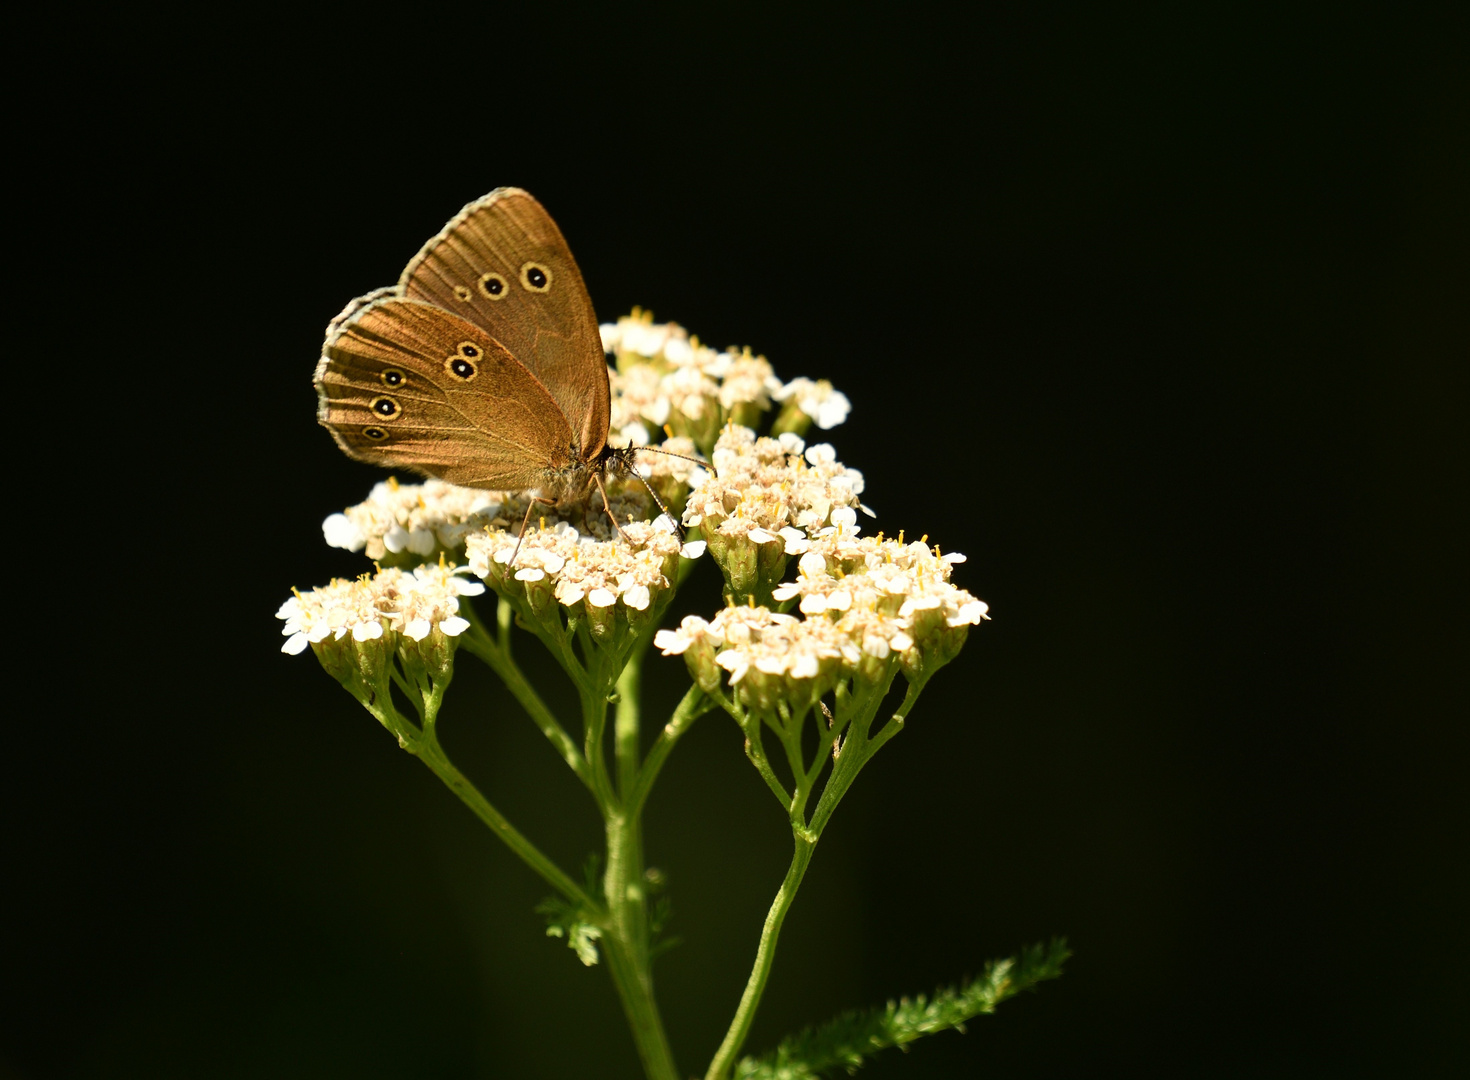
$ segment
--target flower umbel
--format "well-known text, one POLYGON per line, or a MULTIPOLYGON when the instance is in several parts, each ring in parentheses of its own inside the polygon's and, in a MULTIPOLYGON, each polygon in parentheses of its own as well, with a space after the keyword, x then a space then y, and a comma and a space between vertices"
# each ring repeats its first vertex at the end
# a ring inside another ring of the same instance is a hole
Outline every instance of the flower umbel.
POLYGON ((755 428, 776 402, 789 402, 772 432, 802 433, 814 418, 824 431, 844 421, 848 411, 847 399, 828 382, 799 378, 783 385, 768 360, 746 348, 715 351, 676 323, 654 324, 651 313, 635 308, 631 315, 600 327, 604 349, 616 359, 611 381, 613 395, 611 429, 636 446, 648 442, 648 431, 669 427, 676 435, 687 436, 706 453, 727 422, 755 428))
POLYGON ((737 603, 753 596, 757 603, 769 603, 771 588, 785 572, 787 555, 801 552, 809 540, 858 504, 865 485, 862 474, 839 463, 830 444, 807 446, 799 436, 788 432, 777 438, 759 437, 750 429, 731 424, 722 432, 711 456, 714 476, 695 477, 695 487, 687 499, 683 519, 685 525, 700 528, 725 578, 727 598, 737 603))

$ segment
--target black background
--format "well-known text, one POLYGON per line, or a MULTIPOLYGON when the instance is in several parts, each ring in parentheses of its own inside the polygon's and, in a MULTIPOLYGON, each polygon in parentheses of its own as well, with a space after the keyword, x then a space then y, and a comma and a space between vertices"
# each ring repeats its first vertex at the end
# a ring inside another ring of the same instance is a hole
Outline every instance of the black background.
MULTIPOLYGON (((1066 933, 1077 951, 1065 977, 971 1025, 877 1060, 864 1076, 1450 1076, 1467 1061, 1466 656, 1466 22, 1336 5, 1245 14, 1233 4, 951 19, 907 4, 871 18, 841 9, 798 21, 785 9, 654 8, 536 19, 470 6, 323 25, 241 16, 225 27, 119 21, 66 29, 64 57, 97 76, 83 91, 29 89, 40 198, 66 196, 60 235, 82 258, 46 300, 71 356, 105 372, 76 438, 92 455, 38 536, 61 566, 22 577, 44 584, 49 667, 12 650, 14 684, 47 702, 11 724, 4 980, 13 999, 0 1020, 0 1076, 633 1077, 638 1068, 605 972, 584 970, 530 910, 547 891, 307 657, 282 657, 274 610, 288 592, 367 565, 320 542, 320 518, 364 496, 376 474, 342 457, 314 422, 310 376, 325 323, 349 297, 393 281, 405 260, 464 202, 504 183, 530 188, 559 220, 605 320, 641 303, 717 345, 750 343, 785 376, 831 377, 855 406, 830 441, 865 476, 880 528, 910 530, 970 556, 955 580, 992 604, 987 623, 854 788, 825 838, 788 925, 750 1050, 839 1011, 954 980, 1024 943, 1066 933)), ((732 1011, 790 840, 728 720, 711 715, 677 749, 649 808, 648 855, 670 875, 681 946, 659 962, 659 996, 681 1068, 701 1072, 732 1011)), ((599 843, 591 804, 507 697, 467 659, 447 706, 448 746, 495 802, 566 866, 599 843)), ((673 704, 683 665, 660 660, 648 676, 653 717, 673 704)))

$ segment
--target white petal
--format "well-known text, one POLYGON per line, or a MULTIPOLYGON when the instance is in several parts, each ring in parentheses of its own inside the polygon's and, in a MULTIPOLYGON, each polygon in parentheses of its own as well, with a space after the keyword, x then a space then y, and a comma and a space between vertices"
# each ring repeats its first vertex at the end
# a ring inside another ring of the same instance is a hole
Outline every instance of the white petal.
POLYGON ((791 666, 790 674, 794 678, 813 678, 818 674, 819 668, 817 658, 809 654, 804 654, 796 658, 791 666))
POLYGON ((689 648, 692 643, 690 639, 675 631, 664 629, 657 632, 653 641, 654 646, 660 649, 665 656, 681 654, 689 648))
POLYGON ((411 553, 423 556, 430 554, 436 546, 436 538, 432 530, 419 528, 414 530, 409 533, 406 547, 411 553))
POLYGON ((775 541, 779 537, 763 528, 757 527, 750 530, 747 535, 752 542, 762 544, 769 543, 775 541))
POLYGON ((523 567, 515 572, 514 576, 515 580, 530 582, 539 581, 546 577, 545 571, 537 567, 523 567))
POLYGON ((845 421, 850 410, 850 403, 844 394, 834 390, 818 407, 817 414, 815 418, 818 427, 824 430, 829 429, 845 421))
POLYGON ((664 344, 663 351, 664 356, 672 363, 682 366, 688 364, 694 358, 694 350, 686 339, 671 336, 664 344))
POLYGON ((826 559, 820 552, 809 551, 801 556, 798 566, 802 574, 810 576, 826 575, 826 559))
POLYGON ((470 628, 470 622, 458 616, 452 616, 439 622, 439 628, 446 636, 457 637, 470 628))
POLYGON ((661 430, 667 421, 671 410, 671 400, 666 396, 660 396, 641 410, 641 414, 661 430))
POLYGON ((799 594, 800 590, 798 585, 789 583, 780 585, 773 590, 772 595, 773 599, 779 602, 783 602, 799 594))
POLYGON ((309 644, 309 640, 306 634, 299 632, 291 636, 282 646, 281 651, 286 654, 293 655, 299 654, 307 648, 309 644))
POLYGON ((459 579, 455 579, 456 583, 453 591, 458 595, 463 596, 477 596, 485 593, 485 586, 482 582, 476 581, 467 581, 459 579))
POLYGON ((716 662, 730 672, 730 681, 732 685, 739 682, 747 672, 749 665, 748 657, 741 651, 736 649, 725 649, 716 658, 716 662))
POLYGON ((605 588, 599 587, 591 590, 587 595, 587 603, 594 607, 603 608, 612 606, 616 601, 616 595, 605 588))
POLYGON ((890 649, 888 641, 878 636, 869 636, 864 639, 862 647, 864 653, 879 659, 885 658, 889 655, 890 649))
POLYGON ((562 605, 570 607, 581 601, 586 595, 585 590, 579 586, 567 583, 564 588, 559 588, 557 592, 557 598, 562 605))
POLYGON ((860 503, 857 508, 870 518, 876 518, 876 513, 869 507, 865 504, 860 503))
POLYGON ((799 605, 799 610, 808 615, 817 615, 827 610, 827 598, 819 594, 810 594, 803 597, 799 605))
POLYGON ((807 461, 814 466, 833 463, 836 459, 835 449, 829 444, 823 443, 807 447, 805 454, 807 461))
POLYGON ((793 432, 784 432, 777 438, 784 452, 793 455, 798 455, 804 452, 805 445, 804 440, 793 432))
POLYGON ((612 353, 616 352, 621 337, 617 323, 604 323, 599 325, 599 330, 602 344, 605 353, 612 353))
POLYGON ((955 617, 947 621, 952 626, 956 626, 962 623, 968 623, 977 626, 981 620, 987 618, 988 605, 984 601, 973 600, 961 606, 955 617))
POLYGON ((680 552, 682 558, 689 559, 696 559, 702 556, 706 550, 707 542, 703 540, 699 540, 686 543, 682 546, 680 552))
POLYGON ((650 592, 647 586, 640 584, 632 587, 623 592, 622 596, 625 606, 639 610, 646 610, 650 601, 650 592))
POLYGON ((756 669, 766 674, 777 675, 782 674, 786 668, 786 657, 778 655, 779 656, 764 656, 758 659, 755 664, 756 669))
POLYGON ((892 649, 902 652, 911 649, 914 643, 912 638, 905 632, 899 631, 890 638, 889 643, 892 649))
POLYGON ((365 544, 366 539, 357 527, 343 513, 335 513, 327 517, 322 523, 323 535, 328 546, 354 551, 360 550, 365 544))
POLYGON ((381 638, 383 632, 381 623, 375 620, 368 622, 361 622, 352 627, 352 636, 355 641, 361 642, 381 638))
POLYGON ((408 622, 403 629, 404 636, 416 642, 424 639, 431 632, 432 626, 428 619, 418 618, 408 622))
POLYGON ((856 523, 856 513, 851 507, 843 507, 833 508, 830 516, 831 524, 841 528, 852 529, 856 523))
POLYGON ((810 380, 805 378, 797 378, 773 391, 771 396, 777 401, 784 401, 794 393, 808 389, 812 385, 810 380))
POLYGON ((852 596, 850 591, 844 588, 836 590, 826 597, 826 606, 828 610, 845 611, 852 606, 852 596))
POLYGON ((301 613, 299 601, 295 596, 287 598, 277 610, 276 617, 280 619, 288 619, 301 613))
POLYGON ((957 564, 966 562, 967 558, 964 554, 957 552, 952 552, 941 557, 941 561, 950 564, 957 564))

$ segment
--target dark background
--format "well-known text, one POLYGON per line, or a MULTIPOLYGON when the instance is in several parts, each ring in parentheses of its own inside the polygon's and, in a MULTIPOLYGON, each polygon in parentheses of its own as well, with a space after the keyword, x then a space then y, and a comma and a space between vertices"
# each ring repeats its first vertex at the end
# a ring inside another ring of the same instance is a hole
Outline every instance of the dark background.
MULTIPOLYGON (((75 438, 89 453, 83 529, 27 534, 71 568, 43 572, 51 669, 12 651, 14 684, 48 702, 11 725, 0 1075, 18 1077, 634 1077, 638 1068, 605 972, 584 970, 530 910, 547 890, 310 660, 281 656, 274 610, 288 592, 367 565, 320 542, 320 518, 364 496, 376 474, 342 457, 314 422, 310 376, 325 323, 349 297, 385 283, 460 204, 504 183, 530 188, 558 218, 604 319, 642 303, 717 345, 750 343, 785 376, 830 377, 854 402, 851 420, 829 434, 843 460, 865 471, 878 520, 969 554, 957 576, 994 614, 843 803, 790 918, 750 1050, 839 1010, 932 989, 1026 943, 1065 933, 1077 952, 1064 978, 973 1023, 871 1064, 869 1077, 1454 1075, 1467 1061, 1466 573, 1467 131, 1464 18, 1339 6, 1246 14, 1233 5, 945 18, 904 4, 872 19, 841 10, 800 22, 784 10, 656 8, 528 21, 488 6, 316 25, 241 16, 221 28, 120 20, 67 27, 57 59, 91 76, 28 90, 39 198, 85 269, 48 300, 71 355, 106 373, 75 438)), ((681 946, 659 962, 659 994, 681 1068, 701 1072, 732 1011, 789 849, 788 831, 725 718, 709 715, 670 760, 650 808, 648 856, 670 875, 681 946)), ((448 746, 498 805, 567 866, 599 844, 590 802, 495 683, 466 659, 447 707, 448 746)), ((681 689, 682 664, 652 664, 652 724, 681 689)))

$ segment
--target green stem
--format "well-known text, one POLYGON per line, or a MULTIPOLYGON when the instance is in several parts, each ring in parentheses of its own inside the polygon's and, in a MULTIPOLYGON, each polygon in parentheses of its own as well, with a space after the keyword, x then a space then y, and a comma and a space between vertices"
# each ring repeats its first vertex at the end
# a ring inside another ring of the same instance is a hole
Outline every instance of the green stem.
POLYGON ((609 934, 604 937, 604 952, 608 969, 623 1005, 644 1070, 648 1080, 680 1080, 654 998, 646 960, 640 964, 631 957, 626 943, 609 934))
POLYGON ((640 810, 629 803, 639 778, 640 689, 643 649, 635 647, 617 681, 619 697, 615 715, 615 748, 620 806, 605 809, 607 860, 604 888, 608 914, 606 933, 608 968, 624 1008, 647 1076, 656 1080, 677 1080, 677 1073, 655 1000, 648 949, 648 925, 644 879, 640 810))
POLYGON ((589 911, 598 912, 603 907, 523 835, 452 765, 438 743, 432 720, 427 720, 423 737, 413 746, 417 756, 525 863, 570 901, 584 905, 589 911))
MULTIPOLYGON (((461 604, 461 611, 467 614, 472 628, 462 636, 462 646, 483 661, 498 675, 581 782, 591 790, 592 781, 586 760, 566 731, 523 674, 511 656, 510 650, 494 640, 468 604, 461 604)), ((503 640, 509 641, 504 618, 500 619, 503 640)), ((502 603, 502 609, 508 611, 510 606, 502 603)))
POLYGON ((803 878, 815 847, 816 837, 809 838, 797 833, 794 838, 795 847, 791 864, 766 918, 758 947, 754 966, 730 1027, 707 1070, 704 1080, 728 1080, 736 1058, 747 1036, 772 968, 778 936, 782 925, 803 878))
POLYGON ((910 684, 900 708, 876 736, 869 739, 867 734, 873 716, 881 702, 881 694, 874 696, 849 725, 849 732, 811 818, 810 828, 819 835, 860 771, 877 750, 903 728, 905 720, 922 691, 924 682, 910 684))
POLYGON ((748 758, 756 768, 785 811, 790 814, 794 796, 786 790, 772 768, 765 754, 762 740, 763 736, 763 722, 759 717, 748 715, 747 721, 741 725, 746 730, 745 751, 748 758))
POLYGON ((614 730, 617 791, 625 802, 631 789, 636 781, 639 768, 640 733, 641 665, 644 653, 641 646, 635 646, 619 676, 617 684, 618 698, 615 713, 614 730))
POLYGON ((639 814, 658 773, 677 742, 695 720, 715 706, 697 685, 691 685, 649 751, 632 788, 625 796, 625 804, 629 813, 639 814))
POLYGON ((606 726, 608 686, 595 666, 589 672, 586 681, 579 685, 584 727, 584 742, 583 753, 590 769, 590 786, 605 819, 618 810, 618 801, 609 776, 604 743, 606 726))
MULTIPOLYGON (((911 684, 899 710, 877 736, 869 739, 868 731, 894 674, 891 668, 887 680, 859 695, 839 688, 838 701, 839 715, 829 730, 823 723, 816 756, 809 770, 800 758, 800 725, 783 724, 776 727, 791 758, 797 786, 789 801, 795 849, 791 864, 766 918, 752 971, 730 1027, 706 1072, 706 1080, 727 1080, 746 1038, 770 974, 781 926, 800 886, 816 844, 831 815, 860 770, 880 746, 899 731, 922 690, 924 683, 911 684), (847 733, 809 824, 802 822, 805 803, 821 772, 834 740, 844 729, 847 733)), ((747 738, 747 753, 774 790, 781 791, 759 746, 761 723, 758 719, 747 728, 756 738, 747 738)))

